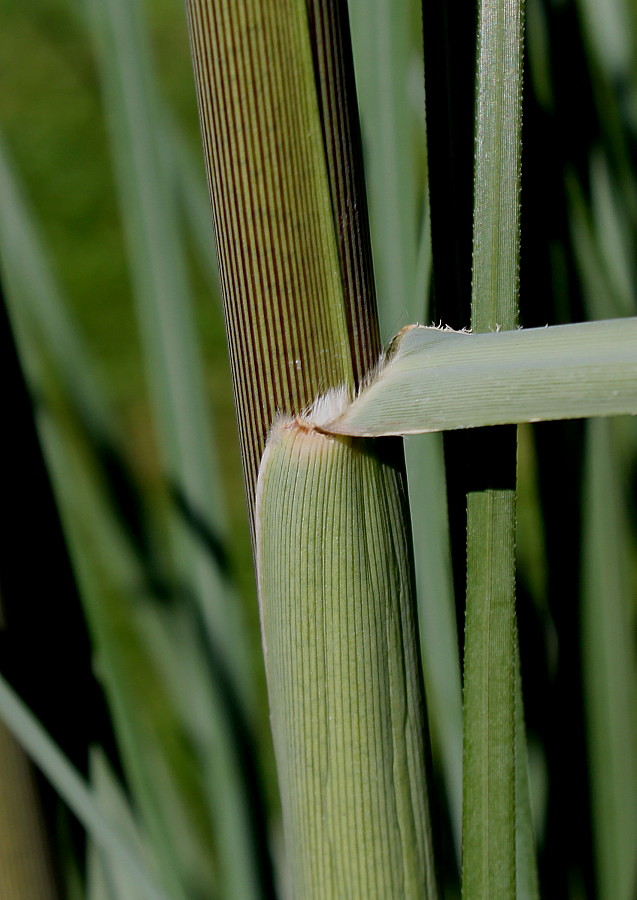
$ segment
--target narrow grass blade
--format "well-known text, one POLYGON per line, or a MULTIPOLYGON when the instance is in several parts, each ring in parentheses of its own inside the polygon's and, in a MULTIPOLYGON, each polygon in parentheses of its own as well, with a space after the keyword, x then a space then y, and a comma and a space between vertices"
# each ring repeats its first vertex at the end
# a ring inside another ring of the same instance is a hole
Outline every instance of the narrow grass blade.
POLYGON ((587 65, 592 77, 590 82, 595 106, 595 112, 600 121, 601 140, 622 199, 622 205, 630 223, 630 232, 633 242, 637 231, 637 185, 634 174, 634 152, 632 148, 632 137, 635 121, 632 104, 626 104, 620 86, 626 78, 626 84, 631 85, 634 78, 634 61, 629 64, 629 53, 635 53, 628 36, 634 27, 634 8, 631 3, 624 4, 623 14, 618 4, 605 4, 603 8, 588 0, 578 0, 577 4, 585 49, 587 65), (614 18, 614 33, 610 39, 608 25, 614 18), (604 26, 600 27, 597 20, 603 9, 604 26), (609 10, 615 6, 615 15, 609 10))
MULTIPOLYGON (((586 201, 584 191, 573 173, 568 173, 566 180, 566 185, 569 196, 569 222, 573 251, 578 267, 586 301, 587 315, 591 318, 600 319, 618 316, 629 316, 635 312, 634 296, 630 287, 623 291, 619 287, 622 275, 616 272, 617 263, 621 258, 621 247, 615 247, 613 257, 608 260, 609 266, 604 258, 604 245, 599 242, 600 234, 608 226, 596 221, 586 201)), ((605 166, 604 161, 597 156, 595 168, 603 172, 605 166)))
POLYGON ((17 739, 51 782, 97 843, 126 870, 135 881, 142 896, 150 900, 168 900, 167 896, 155 884, 143 865, 138 859, 128 843, 122 841, 117 831, 104 816, 84 782, 13 691, 2 676, 0 676, 0 715, 17 739))
MULTIPOLYGON (((514 897, 516 890, 516 828, 514 685, 515 643, 514 576, 514 534, 511 527, 515 514, 515 494, 496 487, 471 494, 472 509, 468 510, 467 551, 468 588, 464 666, 464 769, 463 842, 463 897, 514 897)), ((515 465, 515 443, 500 448, 501 479, 510 478, 511 454, 515 465)))
POLYGON ((495 328, 513 328, 517 323, 519 264, 519 199, 520 185, 523 4, 520 0, 482 0, 480 5, 476 123, 472 325, 473 331, 488 331, 495 328))
MULTIPOLYGON (((582 676, 588 743, 588 761, 597 895, 602 898, 631 898, 637 886, 637 856, 632 835, 637 829, 637 660, 634 641, 630 639, 634 618, 633 589, 634 579, 634 536, 625 494, 635 453, 634 422, 587 422, 583 495, 583 525, 581 551, 581 622, 582 676)), ((590 159, 590 201, 573 174, 568 180, 571 208, 571 234, 580 270, 587 311, 590 316, 609 316, 635 311, 635 269, 630 247, 634 242, 635 178, 631 165, 617 165, 616 159, 630 133, 623 104, 618 104, 617 88, 610 89, 622 66, 621 55, 614 52, 608 39, 594 23, 595 11, 590 4, 579 4, 588 8, 584 15, 584 26, 589 33, 589 55, 605 72, 594 84, 608 101, 601 113, 604 126, 604 148, 595 148, 590 159)), ((626 36, 615 28, 614 39, 623 42, 626 36)))
POLYGON ((591 200, 596 242, 607 277, 609 288, 606 304, 614 307, 613 311, 600 314, 600 319, 611 315, 628 316, 634 313, 635 307, 634 279, 637 274, 633 257, 630 222, 619 187, 607 159, 601 152, 592 154, 590 165, 591 187, 592 196, 591 200))
POLYGON ((613 433, 612 422, 589 422, 584 505, 584 536, 582 548, 583 583, 583 672, 588 720, 593 809, 592 814, 597 861, 599 900, 630 900, 637 884, 637 845, 634 838, 637 831, 637 676, 633 635, 634 610, 625 501, 618 471, 617 435, 613 433))
POLYGON ((518 649, 516 663, 515 686, 515 750, 516 834, 516 900, 540 900, 536 854, 535 833, 532 811, 529 777, 529 768, 520 664, 518 649))
POLYGON ((419 96, 414 87, 422 91, 423 77, 416 75, 420 48, 419 11, 416 4, 407 2, 396 4, 389 0, 350 0, 354 56, 356 65, 370 209, 370 223, 378 296, 379 314, 382 334, 387 340, 404 321, 422 320, 426 294, 417 292, 418 278, 425 273, 418 271, 421 221, 426 220, 426 177, 424 127, 424 94, 419 96))
MULTIPOLYGON (((402 321, 428 321, 427 302, 431 278, 431 235, 425 153, 423 84, 418 2, 396 4, 388 0, 349 0, 363 134, 373 249, 381 330, 388 340, 402 321)), ((450 815, 459 861, 461 840, 462 700, 449 541, 441 439, 435 438, 405 443, 424 672, 435 765, 443 773, 450 801, 450 815)))
POLYGON ((444 461, 439 435, 430 435, 424 438, 410 438, 405 443, 411 517, 414 540, 415 570, 424 674, 434 762, 443 775, 447 792, 449 813, 458 862, 460 861, 462 801, 462 702, 461 669, 450 553, 444 461))
POLYGON ((451 429, 555 419, 637 414, 637 317, 536 329, 474 334, 414 326, 401 332, 385 366, 343 413, 321 427, 328 432, 365 436, 418 433, 451 429))
POLYGON ((270 705, 282 800, 290 896, 332 898, 403 897, 407 899, 437 896, 427 797, 424 705, 420 678, 412 576, 404 517, 406 500, 401 476, 392 457, 392 445, 323 436, 284 418, 273 427, 259 473, 256 519, 257 572, 270 705))
MULTIPOLYGON (((91 753, 90 764, 90 781, 96 801, 123 839, 134 847, 142 860, 145 856, 143 840, 128 800, 104 753, 100 748, 94 747, 91 753)), ((130 873, 126 870, 112 865, 92 840, 87 850, 86 900, 117 900, 124 897, 131 900, 141 900, 136 884, 130 877, 130 873)))
MULTIPOLYGON (((462 896, 466 899, 514 897, 516 890, 516 830, 519 818, 515 787, 515 672, 518 655, 515 618, 515 525, 516 437, 514 429, 477 433, 467 447, 472 467, 467 488, 467 578, 464 673, 464 756, 462 896)), ((478 22, 472 293, 472 329, 477 332, 516 328, 518 320, 520 191, 522 90, 523 0, 480 0, 478 22)))

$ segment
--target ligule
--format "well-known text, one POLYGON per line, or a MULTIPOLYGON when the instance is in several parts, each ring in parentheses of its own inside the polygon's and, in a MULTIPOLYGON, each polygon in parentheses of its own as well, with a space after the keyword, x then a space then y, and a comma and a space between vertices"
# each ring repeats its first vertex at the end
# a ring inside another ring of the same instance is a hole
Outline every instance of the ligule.
POLYGON ((291 419, 281 419, 272 431, 259 472, 256 515, 257 572, 271 716, 282 802, 290 897, 308 898, 436 897, 436 889, 428 805, 424 703, 418 659, 412 572, 405 526, 405 497, 397 444, 322 435, 291 419))

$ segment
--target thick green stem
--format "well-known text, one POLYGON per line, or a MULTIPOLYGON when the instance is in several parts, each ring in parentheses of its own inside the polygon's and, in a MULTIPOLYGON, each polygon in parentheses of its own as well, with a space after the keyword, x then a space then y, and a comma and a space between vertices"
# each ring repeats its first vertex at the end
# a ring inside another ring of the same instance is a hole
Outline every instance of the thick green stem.
POLYGON ((258 467, 269 427, 277 411, 300 412, 323 389, 338 383, 354 384, 354 374, 333 216, 306 8, 303 0, 249 2, 245 0, 189 0, 190 29, 206 162, 213 205, 219 261, 243 462, 251 518, 258 467))
POLYGON ((474 228, 472 295, 472 329, 477 332, 516 328, 518 321, 519 243, 519 207, 521 151, 523 0, 483 0, 480 7, 476 120, 474 228))
MULTIPOLYGON (((306 453, 295 471, 270 475, 275 451, 266 452, 270 473, 259 481, 256 541, 271 712, 281 790, 291 897, 419 897, 434 890, 425 774, 426 740, 415 627, 406 508, 402 491, 402 447, 391 443, 392 462, 380 462, 380 450, 364 443, 352 454, 350 441, 311 434, 310 448, 348 448, 341 471, 349 493, 344 506, 330 459, 342 460, 339 452, 327 453, 327 471, 317 472, 319 497, 311 496, 306 453), (390 542, 390 549, 376 554, 372 541, 390 542), (402 576, 396 575, 395 553, 399 553, 402 576)), ((211 192, 249 511, 252 517, 257 473, 269 428, 277 412, 299 413, 327 388, 342 385, 351 392, 378 356, 378 337, 360 171, 356 171, 358 150, 344 3, 322 0, 189 0, 190 27, 203 137, 211 192)), ((304 444, 303 431, 294 447, 304 444)))
POLYGON ((515 584, 514 534, 515 512, 515 491, 498 485, 511 481, 515 471, 515 434, 508 431, 495 438, 489 434, 485 440, 486 447, 477 447, 478 454, 499 450, 498 463, 509 463, 505 479, 497 464, 488 472, 483 457, 478 471, 486 476, 489 487, 471 492, 468 497, 467 548, 467 590, 464 709, 463 897, 468 898, 511 898, 516 894, 515 749, 515 584))

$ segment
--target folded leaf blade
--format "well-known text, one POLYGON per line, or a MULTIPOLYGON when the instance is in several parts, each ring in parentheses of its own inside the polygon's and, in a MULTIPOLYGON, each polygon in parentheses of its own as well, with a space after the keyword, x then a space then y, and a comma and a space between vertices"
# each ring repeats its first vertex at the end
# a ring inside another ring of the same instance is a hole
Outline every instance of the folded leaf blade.
POLYGON ((408 434, 542 420, 637 414, 637 317, 534 329, 475 334, 415 326, 402 331, 395 340, 388 360, 371 383, 340 416, 323 428, 326 432, 371 437, 396 434, 408 434))

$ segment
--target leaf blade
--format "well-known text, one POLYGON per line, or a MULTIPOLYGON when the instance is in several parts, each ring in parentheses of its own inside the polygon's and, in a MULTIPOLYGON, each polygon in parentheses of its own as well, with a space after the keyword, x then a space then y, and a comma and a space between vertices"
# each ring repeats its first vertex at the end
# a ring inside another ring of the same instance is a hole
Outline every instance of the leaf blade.
POLYGON ((386 366, 341 416, 324 426, 326 432, 359 436, 407 434, 554 419, 629 414, 637 414, 637 317, 546 328, 474 334, 414 326, 402 332, 395 341, 394 352, 386 366))

